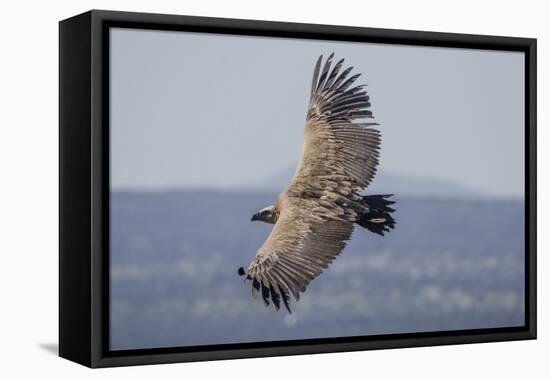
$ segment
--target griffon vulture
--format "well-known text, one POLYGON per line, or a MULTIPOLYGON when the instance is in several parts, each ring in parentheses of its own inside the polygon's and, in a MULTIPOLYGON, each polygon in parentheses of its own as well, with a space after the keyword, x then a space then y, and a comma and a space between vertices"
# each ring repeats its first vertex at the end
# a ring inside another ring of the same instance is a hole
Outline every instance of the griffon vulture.
POLYGON ((394 202, 387 199, 392 195, 361 195, 362 191, 372 180, 377 169, 380 144, 380 132, 373 127, 379 124, 366 121, 373 118, 367 93, 362 85, 352 86, 360 74, 349 76, 353 66, 341 71, 344 59, 339 60, 331 70, 333 55, 332 53, 322 66, 322 54, 317 60, 314 71, 309 104, 304 131, 304 141, 298 166, 290 183, 279 196, 276 202, 253 215, 252 219, 274 224, 272 231, 247 269, 239 268, 239 275, 246 275, 245 281, 251 282, 253 298, 260 292, 267 307, 271 301, 278 311, 282 302, 290 313, 290 294, 298 301, 306 286, 326 268, 341 253, 350 238, 356 223, 380 236, 394 228, 395 221, 391 214, 395 210, 390 207, 394 202))

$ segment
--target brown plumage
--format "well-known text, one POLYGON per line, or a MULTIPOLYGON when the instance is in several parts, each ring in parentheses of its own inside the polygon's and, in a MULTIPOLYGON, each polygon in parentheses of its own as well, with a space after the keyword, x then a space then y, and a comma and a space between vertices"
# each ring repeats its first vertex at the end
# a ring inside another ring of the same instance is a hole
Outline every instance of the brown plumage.
POLYGON ((298 301, 307 284, 316 277, 341 253, 351 236, 355 222, 380 235, 394 227, 392 201, 387 200, 388 195, 362 196, 361 193, 374 177, 378 163, 380 140, 380 132, 372 127, 378 124, 366 121, 372 118, 369 99, 363 85, 352 86, 360 74, 349 76, 352 66, 341 72, 343 58, 331 70, 333 54, 331 54, 322 66, 322 55, 317 59, 313 77, 304 133, 304 141, 300 158, 294 177, 273 206, 253 216, 252 220, 262 220, 274 224, 271 233, 246 270, 242 268, 238 271, 252 283, 253 297, 261 292, 265 304, 269 306, 269 297, 277 310, 282 300, 289 312, 290 294, 298 301))

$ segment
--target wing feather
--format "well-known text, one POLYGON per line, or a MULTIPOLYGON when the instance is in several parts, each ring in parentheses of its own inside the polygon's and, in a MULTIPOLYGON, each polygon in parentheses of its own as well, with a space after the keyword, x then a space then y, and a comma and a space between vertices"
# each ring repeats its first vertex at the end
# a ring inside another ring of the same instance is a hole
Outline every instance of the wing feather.
POLYGON ((316 88, 317 90, 318 78, 319 72, 323 56, 321 54, 318 59, 315 66, 312 81, 311 90, 310 94, 311 98, 313 98, 315 93, 316 88))

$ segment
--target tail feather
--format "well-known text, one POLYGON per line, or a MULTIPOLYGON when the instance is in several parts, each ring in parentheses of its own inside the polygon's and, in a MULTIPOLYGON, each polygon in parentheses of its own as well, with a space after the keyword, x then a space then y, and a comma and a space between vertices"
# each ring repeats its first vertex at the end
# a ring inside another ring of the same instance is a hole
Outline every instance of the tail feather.
POLYGON ((357 219, 356 223, 366 228, 372 232, 383 236, 385 232, 389 232, 390 230, 395 228, 395 220, 391 214, 396 210, 391 207, 395 202, 388 199, 393 194, 388 194, 384 195, 372 195, 364 196, 361 201, 361 204, 367 208, 368 210, 357 219))

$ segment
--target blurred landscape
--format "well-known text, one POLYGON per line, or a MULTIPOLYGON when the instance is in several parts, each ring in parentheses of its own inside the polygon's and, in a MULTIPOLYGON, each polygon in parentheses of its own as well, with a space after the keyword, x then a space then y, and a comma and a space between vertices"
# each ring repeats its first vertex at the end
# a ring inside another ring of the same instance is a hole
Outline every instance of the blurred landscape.
POLYGON ((524 217, 525 139, 524 56, 522 52, 389 44, 283 38, 271 38, 115 28, 110 33, 109 157, 111 194, 111 349, 148 348, 431 331, 519 326, 524 324, 524 217), (251 215, 273 202, 293 174, 303 146, 303 124, 315 59, 335 51, 335 61, 345 57, 345 66, 354 66, 353 74, 364 74, 356 84, 366 84, 383 140, 378 174, 365 194, 395 194, 397 228, 382 238, 358 226, 344 252, 310 285, 299 303, 291 303, 293 314, 264 307, 262 300, 252 300, 250 288, 237 273, 238 268, 249 264, 273 226, 250 221, 251 215))
POLYGON ((396 195, 396 229, 382 238, 357 226, 346 249, 324 273, 311 283, 299 303, 291 302, 292 314, 264 307, 262 301, 252 299, 249 288, 237 274, 238 267, 247 266, 271 230, 271 225, 250 221, 251 214, 274 201, 278 192, 261 189, 251 192, 235 191, 189 190, 158 192, 113 192, 111 203, 111 346, 113 350, 296 339, 515 326, 524 325, 524 235, 523 200, 490 199, 453 189, 442 184, 442 193, 432 192, 429 198, 421 198, 401 184, 401 194, 396 195))

